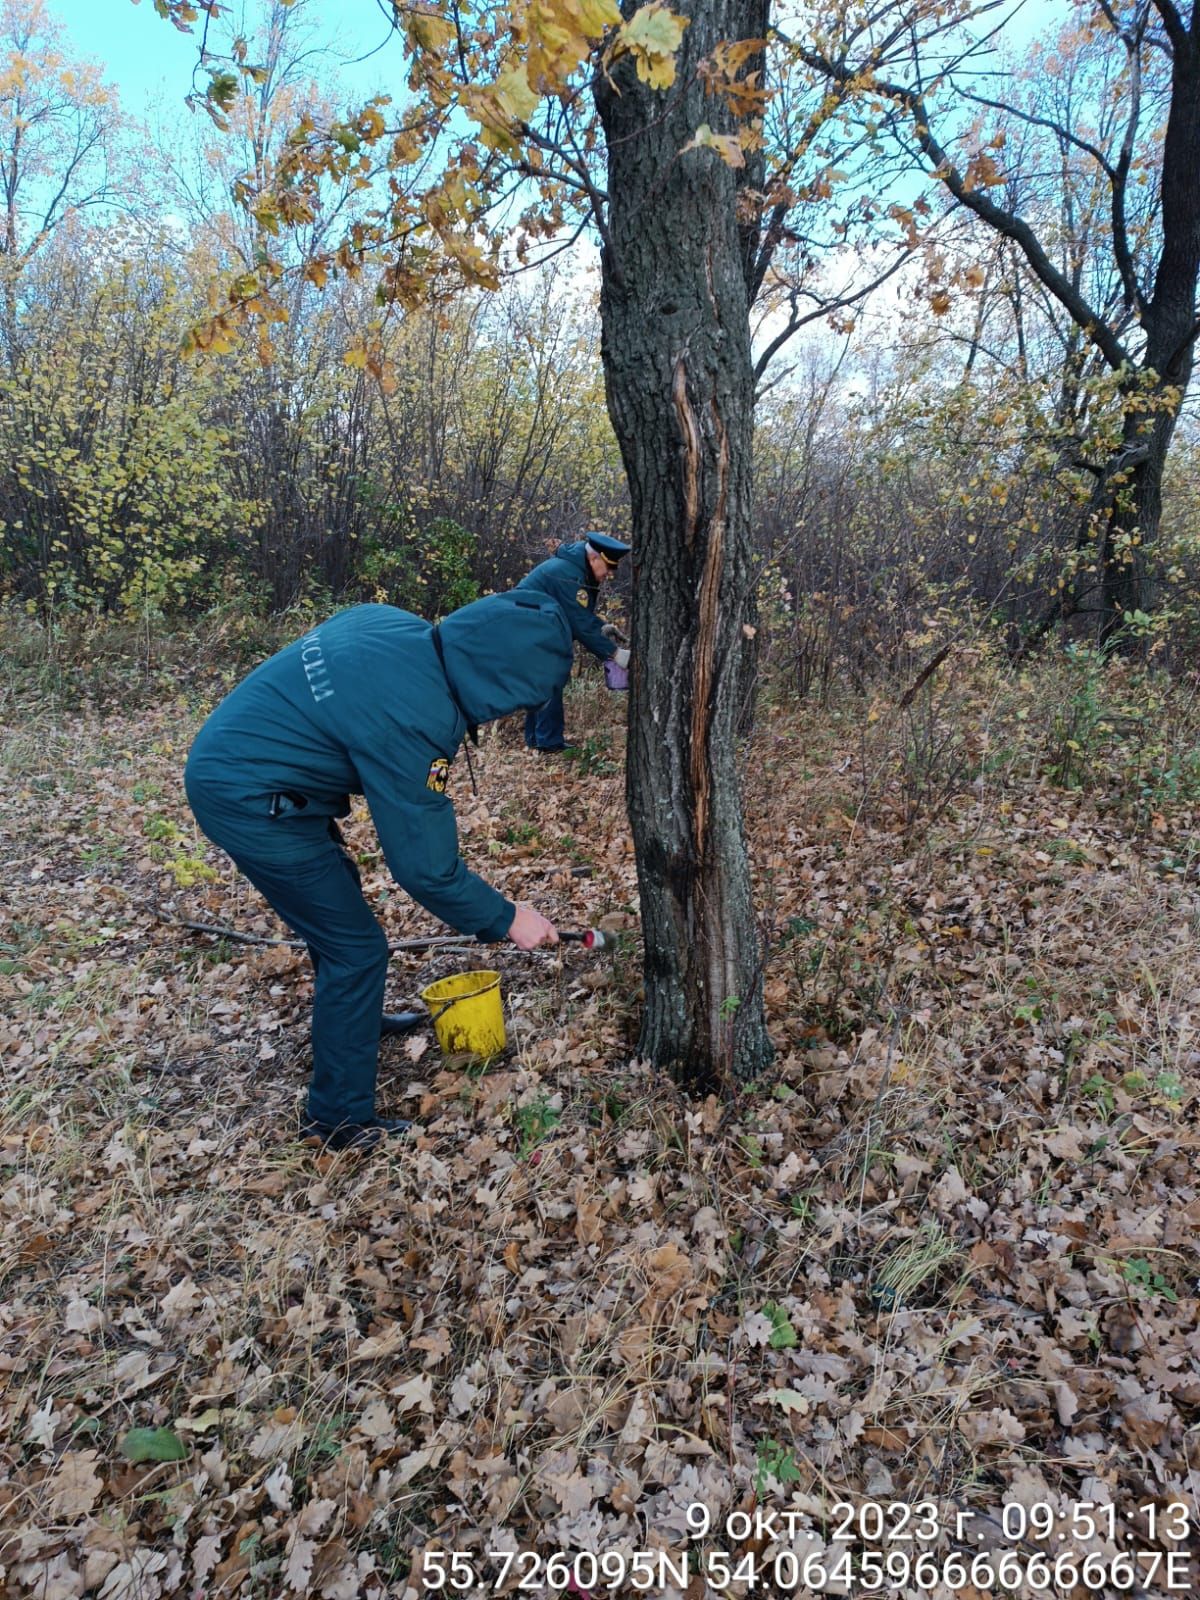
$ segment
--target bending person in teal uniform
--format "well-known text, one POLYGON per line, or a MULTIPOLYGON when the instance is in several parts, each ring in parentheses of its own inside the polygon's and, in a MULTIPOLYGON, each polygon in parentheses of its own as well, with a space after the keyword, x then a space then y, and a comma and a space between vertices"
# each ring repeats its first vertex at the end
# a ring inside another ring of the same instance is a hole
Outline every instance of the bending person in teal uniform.
POLYGON ((197 821, 308 946, 315 970, 308 1120, 300 1132, 336 1148, 368 1147, 409 1125, 375 1116, 378 1041, 390 1029, 382 1013, 389 944, 361 892, 358 870, 342 843, 335 819, 348 813, 351 794, 364 794, 389 868, 397 883, 428 911, 457 931, 487 941, 510 940, 524 951, 558 941, 555 927, 528 904, 515 905, 468 869, 459 855, 454 811, 445 789, 457 746, 479 724, 541 703, 567 680, 572 663, 572 636, 560 606, 542 594, 512 592, 475 601, 435 625, 389 605, 361 605, 341 612, 260 665, 215 708, 192 745, 185 772, 186 792, 197 821))
MULTIPOLYGON (((574 638, 602 661, 615 656, 618 665, 627 668, 631 653, 615 641, 595 611, 600 585, 615 573, 622 557, 629 552, 631 546, 606 534, 591 531, 582 541, 561 544, 555 556, 532 569, 518 584, 516 593, 532 590, 549 595, 562 607, 574 638)), ((572 748, 565 738, 562 687, 557 688, 544 704, 526 713, 525 742, 530 749, 551 752, 572 748)))

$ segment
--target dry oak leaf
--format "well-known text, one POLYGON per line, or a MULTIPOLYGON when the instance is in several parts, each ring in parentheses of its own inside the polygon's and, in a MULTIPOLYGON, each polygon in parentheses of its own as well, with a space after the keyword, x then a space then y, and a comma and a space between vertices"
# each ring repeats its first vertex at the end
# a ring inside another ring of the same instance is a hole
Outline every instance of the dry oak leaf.
POLYGON ((289 1588, 299 1593, 309 1593, 313 1561, 317 1550, 315 1541, 297 1537, 288 1553, 284 1568, 284 1581, 289 1588))
POLYGON ((94 1470, 99 1452, 93 1450, 69 1451, 62 1456, 51 1482, 50 1506, 53 1515, 58 1519, 73 1519, 90 1514, 103 1488, 103 1481, 94 1470))
POLYGON ((579 1472, 573 1451, 556 1453, 548 1459, 545 1467, 538 1474, 538 1479, 559 1504, 566 1516, 578 1515, 590 1509, 595 1495, 594 1487, 583 1474, 579 1472))
POLYGON ((395 1386, 389 1391, 397 1401, 397 1411, 401 1414, 415 1408, 428 1413, 433 1412, 432 1391, 432 1378, 427 1374, 421 1374, 403 1383, 395 1386))
POLYGON ((986 1412, 968 1412, 958 1417, 958 1429, 969 1443, 976 1447, 1020 1444, 1025 1438, 1025 1429, 1015 1415, 1002 1408, 993 1408, 986 1412))
POLYGON ((26 1443, 47 1448, 52 1447, 54 1435, 59 1418, 54 1409, 54 1401, 52 1396, 46 1399, 41 1407, 34 1411, 30 1417, 25 1436, 26 1443))
POLYGON ((250 1453, 258 1460, 268 1460, 274 1457, 289 1456, 301 1443, 305 1433, 304 1425, 292 1413, 277 1414, 260 1429, 251 1440, 249 1446, 250 1453))
POLYGON ((1079 1409, 1079 1400, 1066 1382, 1058 1381, 1051 1386, 1051 1392, 1053 1396, 1057 1415, 1060 1422, 1065 1428, 1072 1424, 1079 1409))
POLYGON ((395 1443, 395 1429, 390 1409, 384 1400, 376 1398, 368 1403, 357 1424, 358 1431, 375 1444, 377 1448, 386 1448, 395 1443))
POLYGON ((787 1413, 796 1413, 804 1417, 811 1409, 811 1402, 807 1397, 792 1389, 777 1388, 754 1396, 755 1401, 765 1400, 777 1404, 787 1413))
POLYGON ((474 1377, 481 1376, 474 1366, 464 1372, 458 1373, 450 1385, 450 1413, 454 1416, 460 1416, 474 1408, 480 1396, 484 1392, 483 1387, 473 1381, 474 1377))
POLYGON ((652 1437, 656 1424, 651 1398, 639 1392, 634 1398, 620 1433, 622 1443, 628 1445, 637 1444, 652 1437))
POLYGON ((1073 1161, 1082 1159, 1085 1153, 1081 1135, 1078 1129, 1066 1127, 1056 1130, 1043 1140, 1044 1147, 1048 1153, 1060 1159, 1073 1161))
POLYGON ((1174 1409, 1170 1403, 1146 1394, 1135 1400, 1122 1411, 1121 1418, 1122 1428, 1136 1445, 1143 1449, 1152 1449, 1161 1444, 1175 1415, 1174 1409))
POLYGON ((405 1325, 394 1321, 381 1332, 370 1336, 363 1340, 350 1355, 351 1362, 356 1362, 386 1357, 397 1353, 405 1344, 406 1334, 405 1325))
POLYGON ((41 1600, 76 1600, 85 1593, 85 1582, 82 1574, 72 1568, 67 1553, 61 1552, 48 1560, 19 1565, 13 1569, 13 1575, 19 1584, 30 1590, 41 1600))
POLYGON ((447 1329, 441 1328, 411 1340, 411 1347, 426 1352, 425 1367, 433 1367, 451 1353, 452 1345, 447 1329))
POLYGON ((646 1274, 649 1288, 654 1298, 661 1301, 670 1299, 693 1277, 692 1261, 673 1240, 650 1253, 646 1263, 646 1274))
POLYGON ((224 1536, 220 1534, 209 1534, 198 1539, 192 1553, 192 1566, 196 1588, 202 1590, 209 1575, 220 1560, 221 1548, 224 1536))
POLYGON ((934 1186, 930 1194, 930 1200, 936 1210, 944 1214, 968 1199, 970 1194, 957 1168, 952 1166, 948 1169, 934 1186))
POLYGON ((744 1341, 752 1347, 766 1346, 774 1331, 774 1325, 770 1318, 760 1312, 752 1312, 747 1315, 737 1332, 744 1341))
POLYGON ((162 1376, 162 1372, 151 1373, 149 1355, 144 1351, 138 1350, 129 1353, 117 1362, 111 1373, 112 1386, 119 1397, 125 1399, 150 1386, 162 1376))
POLYGON ((167 1327, 174 1327, 184 1320, 193 1312, 201 1297, 192 1277, 188 1276, 171 1288, 158 1304, 162 1322, 167 1327))
POLYGON ((588 1195, 587 1186, 582 1182, 578 1182, 575 1189, 575 1240, 582 1245, 597 1243, 603 1238, 604 1226, 601 1216, 604 1200, 588 1195))
POLYGON ((106 1317, 101 1309, 80 1298, 75 1298, 68 1303, 63 1320, 64 1331, 89 1334, 98 1330, 103 1326, 106 1317))
POLYGON ((397 1485, 407 1484, 420 1472, 430 1467, 437 1467, 445 1453, 446 1446, 440 1444, 429 1448, 416 1451, 402 1458, 397 1464, 392 1475, 392 1482, 397 1485))
POLYGON ((323 1533, 338 1508, 338 1502, 330 1498, 320 1498, 308 1502, 300 1511, 297 1520, 297 1530, 303 1535, 317 1537, 323 1533))
POLYGON ((119 1563, 109 1574, 99 1592, 100 1600, 157 1600, 163 1592, 163 1584, 155 1575, 168 1565, 167 1553, 139 1549, 135 1550, 128 1561, 119 1563))
POLYGON ((268 1476, 264 1483, 265 1492, 273 1505, 280 1511, 290 1511, 292 1506, 293 1481, 284 1462, 280 1462, 268 1476))

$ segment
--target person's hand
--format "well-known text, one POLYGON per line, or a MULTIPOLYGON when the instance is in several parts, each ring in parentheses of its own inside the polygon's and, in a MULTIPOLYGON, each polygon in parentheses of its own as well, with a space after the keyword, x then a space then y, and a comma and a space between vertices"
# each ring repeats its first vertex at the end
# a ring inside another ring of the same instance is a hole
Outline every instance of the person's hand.
POLYGON ((628 668, 631 657, 631 653, 629 649, 625 648, 618 648, 614 653, 614 660, 617 666, 623 670, 628 668))
POLYGON ((559 943, 556 928, 529 903, 519 903, 507 936, 521 950, 530 951, 544 944, 553 945, 559 943))
POLYGON ((616 645, 625 645, 629 642, 626 634, 617 624, 609 622, 602 625, 601 631, 604 637, 616 645))

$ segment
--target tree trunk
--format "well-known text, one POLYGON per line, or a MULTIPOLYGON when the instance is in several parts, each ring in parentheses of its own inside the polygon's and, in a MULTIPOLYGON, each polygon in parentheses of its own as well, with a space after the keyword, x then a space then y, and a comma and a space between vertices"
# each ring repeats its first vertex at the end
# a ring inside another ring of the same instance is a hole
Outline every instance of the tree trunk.
POLYGON ((1163 473, 1177 414, 1174 410, 1163 410, 1150 417, 1140 412, 1126 420, 1124 450, 1107 469, 1100 489, 1109 505, 1101 545, 1101 611, 1099 643, 1126 653, 1137 653, 1141 648, 1140 638, 1127 630, 1126 617, 1138 611, 1149 616, 1156 610, 1158 585, 1153 574, 1152 557, 1161 518, 1163 473), (1133 465, 1122 467, 1124 456, 1133 457, 1133 465))
POLYGON ((1121 636, 1125 612, 1154 613, 1158 595, 1147 563, 1160 523, 1163 475, 1171 438, 1193 373, 1197 330, 1196 294, 1200 270, 1200 4, 1194 4, 1186 24, 1173 7, 1165 17, 1172 62, 1171 97, 1162 147, 1161 202, 1162 245, 1150 299, 1141 317, 1147 344, 1140 366, 1141 377, 1152 376, 1145 403, 1126 419, 1122 453, 1138 451, 1125 483, 1118 483, 1105 537, 1102 564, 1103 599, 1102 642, 1137 643, 1121 636), (1130 548, 1124 536, 1137 537, 1138 543, 1130 548))
POLYGON ((745 217, 739 230, 737 175, 710 148, 679 152, 702 122, 724 132, 734 127, 721 101, 696 82, 696 67, 718 41, 761 37, 765 19, 762 0, 677 0, 671 8, 689 16, 672 89, 655 92, 639 81, 628 59, 595 92, 607 144, 609 211, 602 267, 602 345, 608 404, 630 485, 634 542, 633 641, 627 795, 637 857, 645 949, 645 1002, 640 1051, 692 1092, 709 1092, 752 1077, 772 1055, 763 1012, 761 942, 754 915, 737 777, 737 725, 753 635, 754 591, 750 549, 753 380, 750 346, 745 217))

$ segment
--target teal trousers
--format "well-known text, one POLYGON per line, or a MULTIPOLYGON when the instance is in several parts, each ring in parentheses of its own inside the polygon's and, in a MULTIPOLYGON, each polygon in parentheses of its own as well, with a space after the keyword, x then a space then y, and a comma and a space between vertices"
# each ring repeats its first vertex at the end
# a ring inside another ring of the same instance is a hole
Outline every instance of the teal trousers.
POLYGON ((387 939, 363 897, 358 869, 343 845, 335 822, 325 816, 291 815, 274 819, 250 814, 223 797, 197 790, 189 783, 188 798, 202 831, 225 851, 289 927, 306 943, 314 967, 315 981, 311 1031, 312 1071, 307 1104, 309 1118, 329 1126, 370 1121, 374 1114, 380 1032, 388 959, 387 939))

